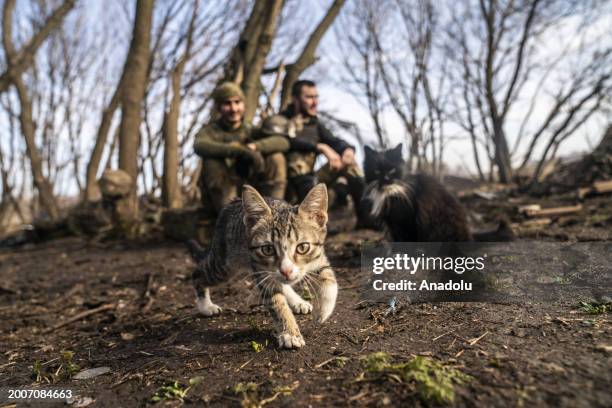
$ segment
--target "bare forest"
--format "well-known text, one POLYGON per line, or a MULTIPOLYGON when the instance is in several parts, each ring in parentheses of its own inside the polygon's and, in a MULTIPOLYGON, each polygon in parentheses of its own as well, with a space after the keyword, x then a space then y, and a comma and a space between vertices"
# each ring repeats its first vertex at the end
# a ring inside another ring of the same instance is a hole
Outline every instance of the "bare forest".
MULTIPOLYGON (((612 2, 605 0, 1 0, 0 83, 0 393, 9 387, 73 389, 78 397, 68 402, 77 406, 266 406, 398 406, 405 404, 420 406, 611 406, 610 385, 612 282, 610 269, 595 299, 578 297, 582 276, 554 281, 563 300, 555 303, 460 303, 366 302, 361 296, 360 244, 385 241, 382 229, 356 229, 351 209, 360 207, 354 195, 347 208, 330 207, 326 250, 341 287, 334 316, 321 326, 300 315, 307 346, 290 352, 277 347, 269 331, 270 319, 245 282, 235 281, 217 292, 227 309, 210 320, 195 313, 190 276, 194 265, 183 243, 192 238, 206 245, 213 235, 215 218, 208 215, 202 186, 206 170, 194 146, 203 129, 220 118, 214 89, 227 82, 237 85, 244 99, 243 123, 258 129, 296 104, 294 84, 302 79, 315 80, 320 101, 318 117, 333 134, 353 146, 357 165, 363 167, 366 145, 379 152, 401 144, 407 173, 432 175, 462 204, 472 230, 496 228, 501 219, 520 243, 533 242, 610 244, 612 233, 612 2)), ((15 403, 0 395, 0 406, 15 403)), ((319 154, 317 169, 327 163, 319 154)))

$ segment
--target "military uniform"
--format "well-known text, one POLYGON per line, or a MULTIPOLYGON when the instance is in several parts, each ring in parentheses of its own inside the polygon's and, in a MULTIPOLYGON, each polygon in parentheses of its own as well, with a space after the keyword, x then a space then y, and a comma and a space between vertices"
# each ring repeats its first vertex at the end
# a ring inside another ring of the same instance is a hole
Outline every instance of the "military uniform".
POLYGON ((239 129, 232 129, 225 125, 221 119, 204 127, 195 137, 194 150, 203 160, 203 168, 200 183, 202 198, 205 207, 211 203, 217 213, 228 203, 239 195, 241 188, 243 184, 253 184, 262 194, 283 200, 287 181, 286 161, 283 153, 288 150, 289 144, 285 136, 275 135, 269 135, 244 123, 239 129), (251 150, 246 145, 253 142, 257 147, 256 151, 251 150))
POLYGON ((346 193, 350 194, 357 209, 365 186, 363 173, 356 163, 344 167, 340 170, 332 170, 328 163, 315 173, 314 168, 316 159, 318 155, 317 144, 322 143, 328 145, 340 155, 348 148, 355 149, 348 142, 334 136, 316 117, 306 118, 296 113, 291 105, 282 115, 291 120, 289 138, 290 148, 287 154, 288 170, 288 183, 297 195, 298 200, 302 200, 310 189, 318 182, 322 182, 331 187, 330 191, 331 195, 336 196, 336 200, 330 198, 330 204, 335 201, 337 205, 345 200, 346 193))

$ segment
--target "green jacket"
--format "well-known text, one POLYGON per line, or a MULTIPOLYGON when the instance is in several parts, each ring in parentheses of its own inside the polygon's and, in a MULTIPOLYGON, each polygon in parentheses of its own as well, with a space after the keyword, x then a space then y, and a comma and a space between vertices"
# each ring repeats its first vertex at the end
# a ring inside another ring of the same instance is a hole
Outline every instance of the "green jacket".
POLYGON ((257 151, 264 155, 279 152, 285 152, 289 150, 289 141, 282 135, 266 135, 262 133, 260 129, 244 124, 239 129, 230 129, 226 127, 222 121, 218 120, 202 128, 195 137, 194 148, 195 152, 203 158, 232 158, 242 156, 247 148, 245 144, 254 143, 257 147, 257 151))

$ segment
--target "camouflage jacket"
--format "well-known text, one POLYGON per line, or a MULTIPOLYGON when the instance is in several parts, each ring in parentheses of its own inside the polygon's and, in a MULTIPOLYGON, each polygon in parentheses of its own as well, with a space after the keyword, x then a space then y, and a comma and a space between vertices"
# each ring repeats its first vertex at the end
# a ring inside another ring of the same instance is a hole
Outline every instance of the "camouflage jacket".
MULTIPOLYGON (((355 148, 345 141, 335 136, 321 123, 317 117, 309 117, 303 123, 301 129, 297 131, 295 137, 289 139, 290 145, 290 151, 311 152, 318 153, 316 145, 319 143, 327 144, 339 154, 343 153, 346 148, 355 148)), ((280 114, 290 119, 294 119, 297 115, 291 104, 288 109, 280 114)))
POLYGON ((207 125, 201 129, 195 137, 194 147, 195 153, 204 158, 229 158, 240 157, 244 152, 248 143, 253 143, 257 146, 257 150, 264 155, 279 152, 286 152, 289 148, 289 143, 286 137, 279 135, 266 135, 259 129, 246 124, 237 129, 229 129, 220 119, 207 125))

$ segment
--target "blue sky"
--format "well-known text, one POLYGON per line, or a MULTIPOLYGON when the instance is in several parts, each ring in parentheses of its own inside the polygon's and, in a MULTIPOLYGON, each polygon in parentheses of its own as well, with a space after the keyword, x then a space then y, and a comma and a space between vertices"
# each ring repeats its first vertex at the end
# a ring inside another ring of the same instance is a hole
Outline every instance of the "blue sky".
MULTIPOLYGON (((104 43, 104 49, 97 54, 92 62, 97 67, 91 78, 82 80, 89 83, 90 91, 79 106, 87 113, 79 139, 79 148, 83 156, 83 162, 77 171, 84 180, 85 165, 93 145, 102 107, 107 101, 119 77, 131 35, 132 3, 127 3, 122 0, 82 0, 79 4, 79 9, 68 18, 66 28, 73 29, 79 21, 83 31, 78 35, 81 42, 94 44, 104 43), (102 76, 94 76, 101 70, 102 76)), ((326 36, 318 51, 319 61, 302 76, 317 80, 320 86, 321 109, 331 113, 340 118, 358 124, 366 141, 375 141, 372 122, 363 101, 346 92, 346 86, 342 83, 343 67, 338 60, 338 49, 346 44, 339 44, 337 36, 332 29, 326 36)), ((281 58, 290 63, 300 51, 306 39, 305 33, 310 33, 332 0, 308 0, 290 2, 286 14, 287 23, 281 27, 280 40, 276 40, 267 65, 276 65, 281 58)), ((474 172, 471 143, 454 125, 448 124, 447 133, 454 138, 446 146, 445 161, 450 169, 474 172)), ((609 120, 609 116, 599 115, 592 119, 562 146, 560 154, 565 155, 588 150, 596 144, 609 120)), ((534 82, 527 85, 525 100, 519 102, 511 115, 506 131, 511 146, 519 123, 527 108, 528 98, 533 94, 542 95, 532 117, 537 118, 544 114, 549 106, 551 87, 554 91, 554 82, 544 89, 538 88, 534 82)), ((539 40, 543 49, 553 54, 573 40, 571 34, 578 22, 568 20, 539 40)), ((588 39, 612 46, 612 10, 590 24, 587 35, 588 39)), ((397 116, 388 107, 381 117, 392 144, 405 140, 404 131, 397 116)), ((156 86, 151 98, 155 99, 156 108, 150 113, 154 133, 159 127, 163 105, 163 93, 166 83, 163 79, 156 86)), ((66 184, 58 192, 72 194, 76 191, 76 185, 70 182, 75 172, 68 167, 59 174, 56 182, 66 184)), ((183 104, 184 113, 192 108, 205 96, 206 84, 202 84, 201 91, 183 104)), ((210 14, 227 7, 228 2, 210 3, 203 0, 202 4, 210 14)), ((5 152, 10 152, 9 136, 4 129, 1 134, 1 143, 5 152)), ((26 15, 29 3, 24 0, 18 2, 18 15, 26 15)), ((27 22, 20 19, 19 37, 28 37, 27 22)), ((159 0, 155 19, 159 21, 162 7, 173 3, 159 0)), ((0 114, 0 127, 8 129, 6 116, 0 114)), ((40 62, 44 67, 44 46, 38 56, 40 62)), ((180 31, 182 18, 170 31, 180 31)), ((353 143, 357 144, 352 134, 342 134, 353 143)), ((236 0, 236 6, 245 6, 245 0, 236 0)), ((204 124, 206 115, 198 116, 199 123, 204 124)), ((65 136, 60 136, 59 145, 66 144, 65 136)), ((161 170, 161 160, 156 160, 156 168, 161 170)), ((358 148, 358 159, 362 159, 362 149, 358 148)), ((227 37, 225 41, 228 48, 232 38, 227 37)), ((152 170, 145 168, 146 173, 149 179, 152 170)), ((185 127, 186 120, 181 119, 181 127, 185 127)), ((241 28, 236 24, 235 33, 241 28)), ((189 162, 195 165, 195 157, 189 162)), ((17 179, 24 176, 16 173, 17 179)), ((17 103, 13 95, 13 104, 17 103)), ((116 114, 115 123, 119 120, 116 114)))

